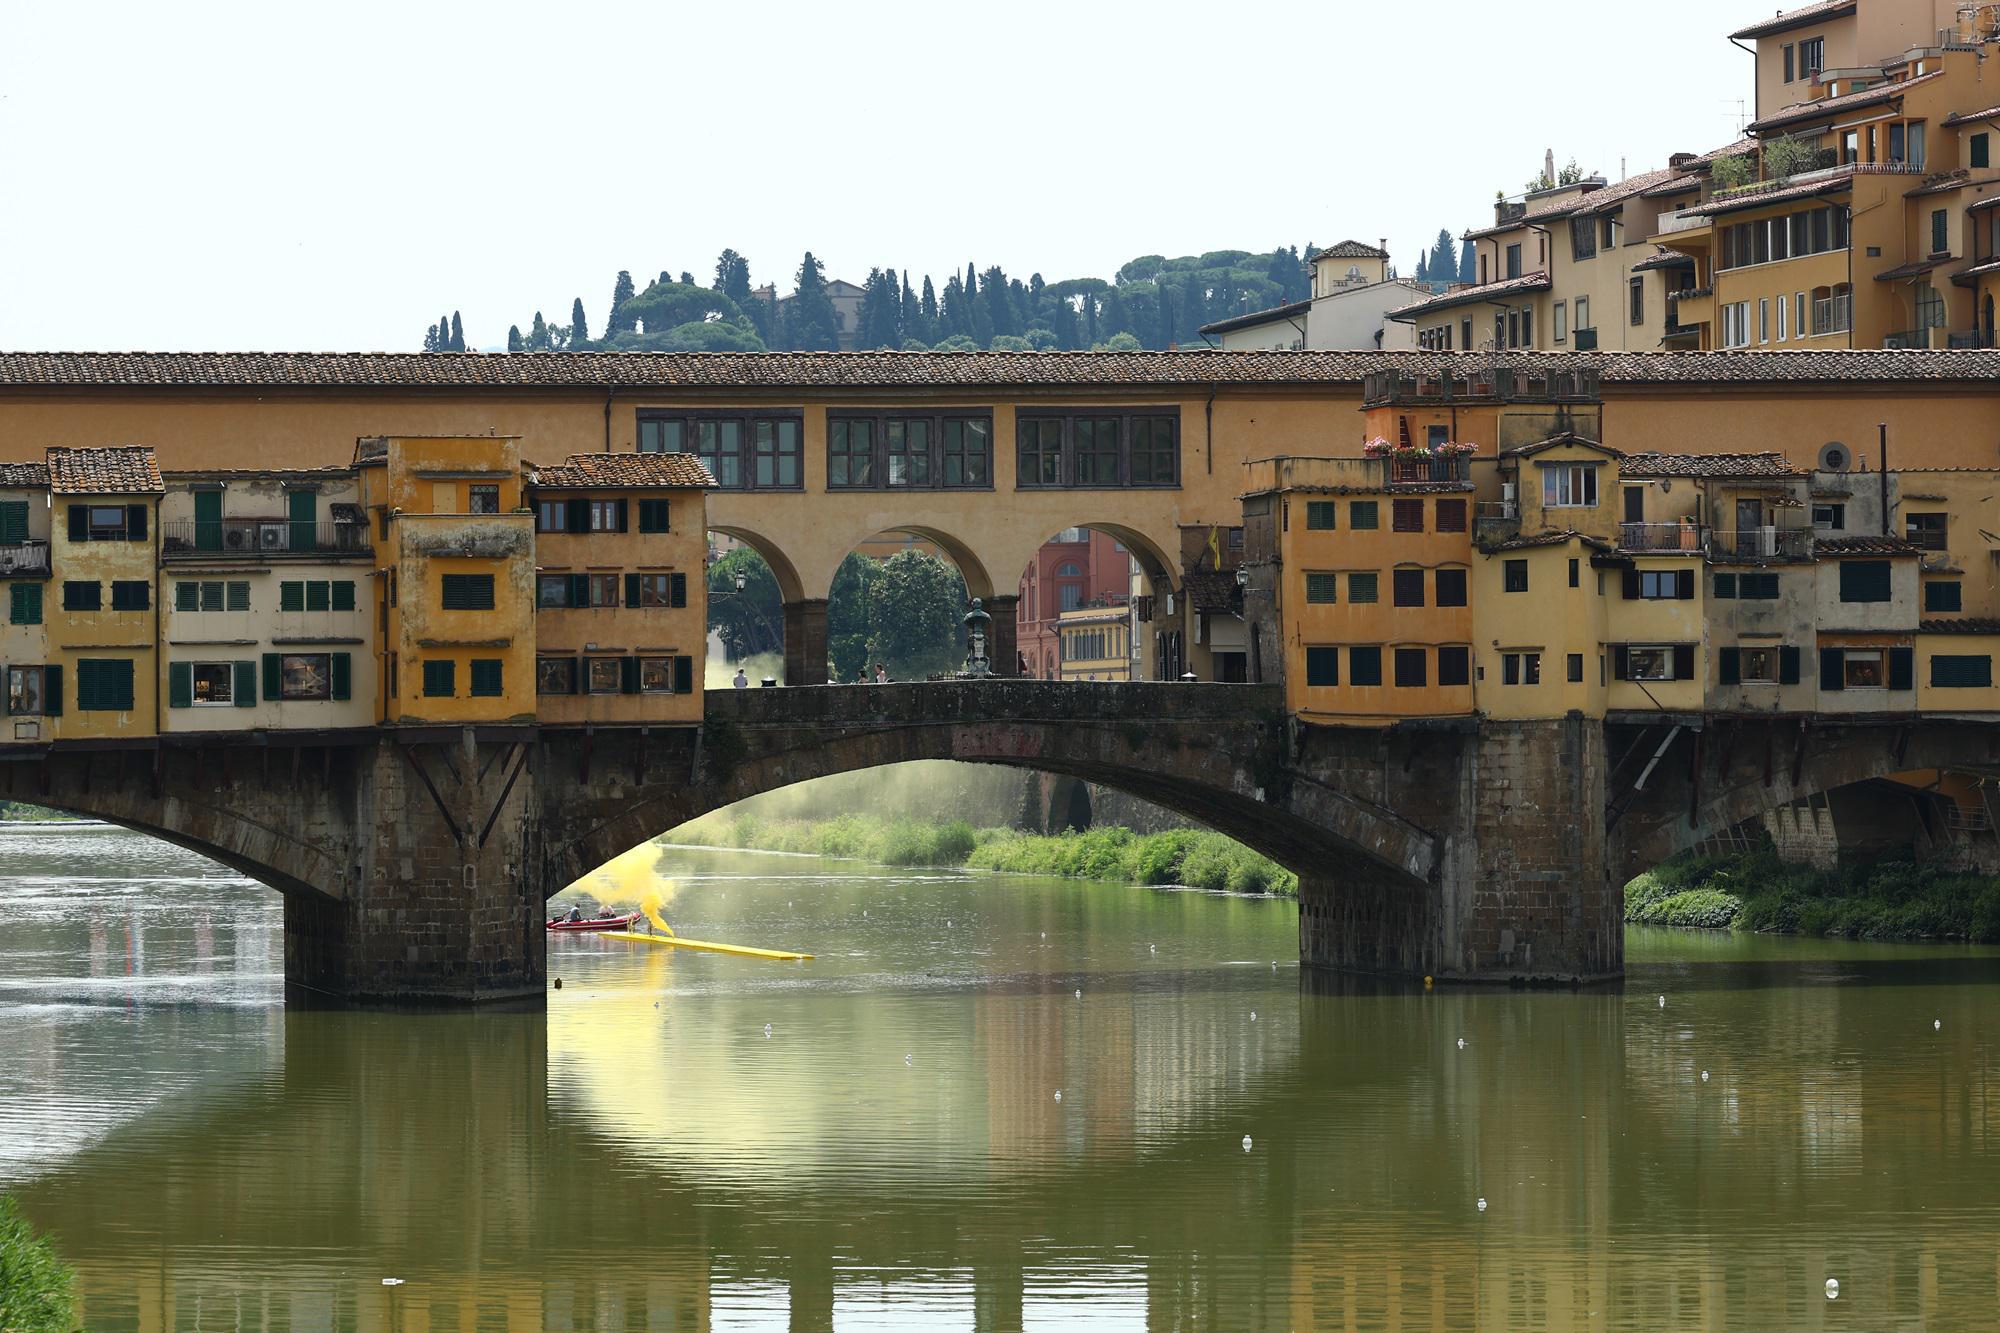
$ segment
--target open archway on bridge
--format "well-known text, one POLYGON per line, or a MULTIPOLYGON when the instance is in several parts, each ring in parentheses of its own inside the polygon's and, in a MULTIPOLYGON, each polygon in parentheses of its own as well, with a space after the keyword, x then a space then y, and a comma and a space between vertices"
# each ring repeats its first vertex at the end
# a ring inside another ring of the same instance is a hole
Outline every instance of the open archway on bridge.
POLYGON ((1151 537, 1117 524, 1082 524, 1055 533, 1028 556, 1019 577, 1015 621, 1015 673, 1039 679, 1102 682, 1177 678, 1185 668, 1186 653, 1178 623, 1170 621, 1170 605, 1179 588, 1172 572, 1178 567, 1151 537))

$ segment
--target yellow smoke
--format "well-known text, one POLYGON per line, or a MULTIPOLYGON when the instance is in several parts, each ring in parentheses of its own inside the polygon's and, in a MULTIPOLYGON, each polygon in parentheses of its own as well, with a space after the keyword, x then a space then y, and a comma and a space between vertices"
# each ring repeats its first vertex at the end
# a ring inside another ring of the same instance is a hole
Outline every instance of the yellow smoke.
MULTIPOLYGON (((673 936, 674 932, 664 921, 658 911, 662 901, 661 893, 650 890, 643 897, 640 905, 648 920, 664 935, 673 936)), ((670 895, 673 888, 672 881, 662 881, 670 895)))
POLYGON ((672 899, 676 891, 676 883, 657 874, 658 851, 648 844, 642 844, 615 857, 571 887, 587 887, 602 903, 623 909, 636 904, 663 934, 674 935, 660 915, 660 908, 672 899))

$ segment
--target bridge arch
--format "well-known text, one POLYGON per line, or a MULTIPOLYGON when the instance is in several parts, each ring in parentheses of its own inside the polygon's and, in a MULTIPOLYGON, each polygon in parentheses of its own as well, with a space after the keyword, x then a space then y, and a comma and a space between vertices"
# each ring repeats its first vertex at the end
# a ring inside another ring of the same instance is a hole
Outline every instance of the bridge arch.
MULTIPOLYGON (((732 538, 755 552, 771 570, 785 603, 798 603, 807 597, 805 582, 780 543, 764 532, 735 524, 711 524, 707 530, 732 538)), ((814 596, 825 597, 823 586, 814 596)))

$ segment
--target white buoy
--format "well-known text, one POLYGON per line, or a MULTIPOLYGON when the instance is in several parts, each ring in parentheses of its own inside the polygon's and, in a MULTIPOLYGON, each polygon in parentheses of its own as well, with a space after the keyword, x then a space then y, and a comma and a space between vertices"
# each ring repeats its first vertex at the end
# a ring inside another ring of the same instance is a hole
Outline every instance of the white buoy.
POLYGON ((953 923, 951 919, 948 919, 946 924, 948 928, 952 927, 953 923))
POLYGON ((1062 1092, 1058 1089, 1054 1094, 1054 1100, 1059 1103, 1062 1099, 1062 1092))
POLYGON ((1252 1137, 1246 1134, 1241 1141, 1243 1150, 1247 1153, 1251 1151, 1253 1143, 1252 1137))
POLYGON ((773 1030, 772 1024, 767 1023, 763 1029, 763 1034, 767 1039, 771 1037, 773 1030))
POLYGON ((391 1287, 403 1285, 405 1280, 400 1278, 390 1277, 382 1279, 382 1285, 386 1287, 391 1287))
POLYGON ((1081 999, 1081 991, 1079 987, 1074 993, 1074 998, 1081 999))
POLYGON ((1488 1205, 1487 1201, 1484 1197, 1480 1197, 1477 1201, 1477 1210, 1482 1213, 1487 1210, 1488 1205))
POLYGON ((1825 1292, 1827 1299, 1834 1300, 1838 1298, 1839 1292, 1839 1283, 1837 1279, 1829 1278, 1825 1284, 1825 1292))
POLYGON ((1941 1019, 1934 1019, 1934 1031, 1941 1031, 1941 1019))
POLYGON ((1709 1081, 1710 1076, 1708 1071, 1704 1070, 1701 1073, 1701 1080, 1705 1083, 1709 1081))
POLYGON ((1157 954, 1157 946, 1149 944, 1149 953, 1157 954))
POLYGON ((905 1060, 906 1065, 911 1065, 913 1062, 913 1054, 909 1053, 906 1053, 905 1060))
POLYGON ((1666 1003, 1664 995, 1660 995, 1658 998, 1658 1007, 1663 1009, 1666 1003))
POLYGON ((1457 1047, 1460 1049, 1464 1049, 1467 1043, 1462 1037, 1457 1040, 1457 1047))
POLYGON ((1046 932, 1041 932, 1040 937, 1045 940, 1046 938, 1046 932))
POLYGON ((1254 1023, 1257 1017, 1256 1012, 1257 1011, 1251 1010, 1249 1014, 1249 1021, 1254 1023))

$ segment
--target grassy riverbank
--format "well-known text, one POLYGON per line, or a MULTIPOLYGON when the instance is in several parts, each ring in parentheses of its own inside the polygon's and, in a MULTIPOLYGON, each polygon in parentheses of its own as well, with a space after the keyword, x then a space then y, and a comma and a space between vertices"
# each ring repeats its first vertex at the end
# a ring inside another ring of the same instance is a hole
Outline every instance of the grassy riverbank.
POLYGON ((1889 940, 1948 939, 2000 942, 2000 878, 1941 871, 1908 862, 1890 862, 1852 871, 1828 872, 1781 863, 1769 849, 1743 856, 1678 860, 1635 878, 1625 886, 1625 920, 1636 923, 1889 940))
POLYGON ((1297 883, 1292 873, 1218 833, 1179 829, 1144 836, 1117 826, 1055 836, 1035 836, 998 828, 976 828, 963 821, 890 820, 851 814, 822 820, 758 819, 752 816, 710 816, 676 832, 675 841, 866 860, 888 865, 962 867, 1148 885, 1182 885, 1209 890, 1296 895, 1297 883))
POLYGON ((66 1333, 75 1327, 73 1308, 73 1276, 59 1260, 47 1240, 37 1236, 10 1197, 0 1195, 0 1329, 10 1333, 66 1333))

